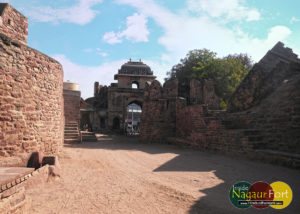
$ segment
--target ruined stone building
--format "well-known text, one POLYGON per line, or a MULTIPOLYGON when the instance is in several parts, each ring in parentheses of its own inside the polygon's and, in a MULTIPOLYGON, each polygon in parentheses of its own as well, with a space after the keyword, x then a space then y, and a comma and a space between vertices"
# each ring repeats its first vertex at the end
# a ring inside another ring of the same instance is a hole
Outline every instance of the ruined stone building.
POLYGON ((157 81, 153 81, 145 90, 142 117, 141 138, 142 142, 168 142, 221 153, 233 156, 242 156, 281 164, 296 168, 300 168, 300 61, 296 54, 289 48, 284 47, 283 43, 279 42, 255 65, 237 89, 231 98, 227 111, 218 110, 218 99, 214 94, 213 85, 210 81, 203 84, 196 80, 190 81, 189 91, 184 93, 188 95, 189 103, 186 97, 179 97, 179 89, 177 80, 169 80, 162 85, 157 81))
POLYGON ((41 151, 47 154, 56 154, 61 150, 64 137, 63 80, 63 70, 61 65, 57 61, 34 49, 27 46, 28 23, 28 19, 8 4, 2 2, 0 5, 0 153, 1 165, 9 164, 7 165, 26 165, 26 161, 21 161, 27 159, 31 152, 41 151), (11 161, 3 161, 11 159, 8 157, 14 157, 15 162, 11 161))
POLYGON ((79 85, 78 84, 68 81, 63 83, 63 89, 64 107, 65 125, 64 138, 64 142, 67 143, 77 143, 81 141, 80 132, 80 109, 81 93, 79 89, 79 85))
POLYGON ((95 82, 94 89, 94 97, 86 99, 86 102, 91 105, 82 108, 82 117, 81 126, 87 125, 94 130, 107 129, 122 130, 126 122, 131 122, 132 118, 135 121, 139 120, 139 116, 144 100, 144 91, 147 85, 149 85, 156 78, 149 66, 140 61, 134 62, 130 60, 126 63, 122 65, 118 72, 114 77, 117 83, 112 83, 109 87, 105 86, 100 86, 98 82, 95 82), (130 110, 131 107, 136 108, 136 110, 130 110))

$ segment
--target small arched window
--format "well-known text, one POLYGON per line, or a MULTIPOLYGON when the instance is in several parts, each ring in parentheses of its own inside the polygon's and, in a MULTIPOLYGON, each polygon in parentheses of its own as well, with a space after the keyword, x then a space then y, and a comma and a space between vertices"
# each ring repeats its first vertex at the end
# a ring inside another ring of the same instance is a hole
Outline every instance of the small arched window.
POLYGON ((138 89, 139 87, 139 86, 138 82, 134 81, 133 83, 132 81, 132 89, 138 89))

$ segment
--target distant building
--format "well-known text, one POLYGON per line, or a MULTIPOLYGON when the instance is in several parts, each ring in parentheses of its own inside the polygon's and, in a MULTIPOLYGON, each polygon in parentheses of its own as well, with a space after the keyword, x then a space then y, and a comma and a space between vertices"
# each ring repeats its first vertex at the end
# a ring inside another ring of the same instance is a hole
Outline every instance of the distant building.
POLYGON ((151 83, 156 77, 150 67, 141 61, 135 62, 131 60, 122 65, 118 72, 114 77, 117 83, 113 83, 108 87, 99 85, 99 83, 95 81, 94 88, 94 97, 86 99, 86 101, 89 105, 89 111, 86 111, 87 107, 82 107, 82 114, 81 126, 88 124, 94 132, 96 130, 106 129, 123 130, 128 122, 134 124, 134 125, 139 124, 144 98, 144 90, 147 84, 150 85, 151 83))

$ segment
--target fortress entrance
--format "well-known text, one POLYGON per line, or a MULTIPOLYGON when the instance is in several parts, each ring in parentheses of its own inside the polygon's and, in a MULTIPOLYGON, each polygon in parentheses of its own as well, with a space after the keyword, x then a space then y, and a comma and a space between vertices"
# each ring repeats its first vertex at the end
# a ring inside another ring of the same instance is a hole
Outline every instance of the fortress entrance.
POLYGON ((141 117, 142 111, 142 107, 140 103, 138 102, 133 102, 127 105, 127 116, 125 120, 125 124, 124 127, 126 135, 138 135, 140 132, 141 117))

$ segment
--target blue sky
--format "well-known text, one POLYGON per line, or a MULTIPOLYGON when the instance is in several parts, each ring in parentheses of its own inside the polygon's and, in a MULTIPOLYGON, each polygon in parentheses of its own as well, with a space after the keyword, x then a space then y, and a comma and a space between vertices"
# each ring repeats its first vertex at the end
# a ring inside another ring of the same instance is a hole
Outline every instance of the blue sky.
POLYGON ((158 79, 162 82, 167 73, 189 50, 206 48, 215 52, 221 57, 229 54, 240 53, 247 53, 256 62, 271 48, 275 45, 277 41, 282 41, 300 56, 300 0, 159 0, 23 0, 12 0, 4 1, 0 2, 7 2, 20 11, 29 19, 29 26, 28 45, 56 59, 64 66, 64 79, 80 84, 83 99, 93 95, 93 83, 98 80, 100 84, 109 84, 114 81, 113 76, 124 62, 131 58, 135 60, 141 59, 151 67, 158 79))

